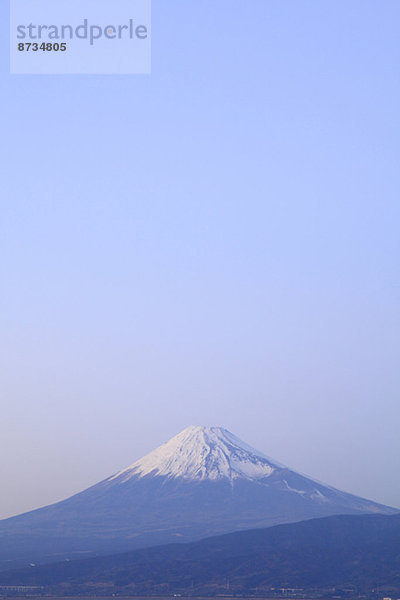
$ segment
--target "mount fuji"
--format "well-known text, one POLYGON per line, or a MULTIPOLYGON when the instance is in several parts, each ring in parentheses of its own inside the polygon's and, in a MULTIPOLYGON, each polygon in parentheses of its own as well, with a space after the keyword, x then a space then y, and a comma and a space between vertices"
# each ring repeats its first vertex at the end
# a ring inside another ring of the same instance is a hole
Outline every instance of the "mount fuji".
POLYGON ((125 469, 84 491, 56 504, 0 521, 0 570, 22 566, 96 555, 117 553, 137 548, 173 542, 184 542, 224 533, 264 527, 330 515, 371 513, 394 514, 397 510, 329 487, 293 471, 251 447, 223 428, 191 426, 125 469))

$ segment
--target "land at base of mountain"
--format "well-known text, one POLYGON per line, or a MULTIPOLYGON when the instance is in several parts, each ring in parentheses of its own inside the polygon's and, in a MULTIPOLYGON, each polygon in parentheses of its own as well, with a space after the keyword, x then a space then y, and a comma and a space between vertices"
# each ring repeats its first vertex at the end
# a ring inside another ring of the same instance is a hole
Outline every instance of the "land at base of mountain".
POLYGON ((370 598, 400 597, 400 514, 394 515, 336 516, 258 530, 245 531, 206 539, 195 543, 160 546, 118 555, 41 566, 0 574, 0 586, 37 586, 45 594, 74 595, 147 595, 211 595, 232 594, 271 597, 283 595, 297 597, 353 597, 362 596, 370 598))

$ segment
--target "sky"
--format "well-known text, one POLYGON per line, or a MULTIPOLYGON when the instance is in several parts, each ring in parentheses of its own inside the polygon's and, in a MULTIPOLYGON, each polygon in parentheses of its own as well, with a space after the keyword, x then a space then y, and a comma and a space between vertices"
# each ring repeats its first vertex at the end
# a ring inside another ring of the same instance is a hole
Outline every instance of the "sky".
POLYGON ((0 9, 0 117, 1 121, 0 264, 0 519, 62 499, 115 473, 189 425, 222 426, 271 457, 325 483, 400 508, 400 314, 399 171, 400 129, 400 3, 396 0, 196 0, 152 0, 152 74, 124 76, 21 76, 8 74, 8 8, 4 2, 0 9))

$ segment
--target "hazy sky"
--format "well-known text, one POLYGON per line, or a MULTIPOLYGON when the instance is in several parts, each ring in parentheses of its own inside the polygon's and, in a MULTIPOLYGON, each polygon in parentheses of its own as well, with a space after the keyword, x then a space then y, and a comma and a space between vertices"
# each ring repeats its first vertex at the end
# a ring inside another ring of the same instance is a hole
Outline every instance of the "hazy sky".
POLYGON ((400 33, 399 0, 153 0, 153 74, 149 76, 9 76, 8 71, 8 15, 4 2, 0 10, 1 119, 0 304, 1 349, 0 518, 59 500, 102 479, 130 463, 190 424, 220 425, 281 462, 341 489, 400 507, 400 274, 400 33))

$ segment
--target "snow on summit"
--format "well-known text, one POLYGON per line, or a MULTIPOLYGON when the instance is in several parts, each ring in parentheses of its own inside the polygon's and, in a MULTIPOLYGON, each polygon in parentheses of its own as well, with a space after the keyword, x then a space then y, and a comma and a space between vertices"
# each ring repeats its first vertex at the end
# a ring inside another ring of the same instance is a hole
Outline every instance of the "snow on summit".
POLYGON ((270 476, 278 466, 262 453, 249 446, 225 429, 218 427, 210 427, 190 426, 171 439, 137 461, 127 468, 113 476, 109 481, 116 480, 122 483, 132 478, 139 478, 149 475, 158 475, 170 478, 176 478, 180 477, 191 480, 219 480, 225 478, 231 480, 241 478, 253 480, 259 480, 270 476))

